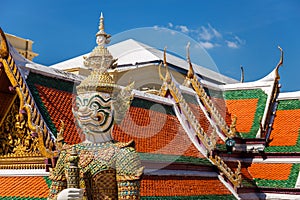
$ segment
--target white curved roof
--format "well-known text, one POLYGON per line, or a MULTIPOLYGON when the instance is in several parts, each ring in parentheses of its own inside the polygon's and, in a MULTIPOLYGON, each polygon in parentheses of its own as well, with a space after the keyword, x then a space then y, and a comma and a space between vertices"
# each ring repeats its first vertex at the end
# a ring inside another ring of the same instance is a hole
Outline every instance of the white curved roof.
MULTIPOLYGON (((117 63, 119 67, 123 66, 135 68, 144 66, 148 63, 157 63, 163 61, 163 51, 157 49, 142 43, 136 41, 132 39, 129 39, 107 47, 113 57, 118 59, 117 63), (143 64, 143 66, 140 65, 143 64)), ((194 69, 195 73, 219 83, 237 83, 238 81, 211 70, 195 64, 193 64, 194 69)), ((88 56, 88 53, 50 66, 52 68, 63 70, 78 68, 87 69, 83 64, 84 56, 88 56)), ((189 67, 187 62, 181 58, 175 56, 167 53, 167 62, 172 65, 185 70, 188 70, 189 67)))

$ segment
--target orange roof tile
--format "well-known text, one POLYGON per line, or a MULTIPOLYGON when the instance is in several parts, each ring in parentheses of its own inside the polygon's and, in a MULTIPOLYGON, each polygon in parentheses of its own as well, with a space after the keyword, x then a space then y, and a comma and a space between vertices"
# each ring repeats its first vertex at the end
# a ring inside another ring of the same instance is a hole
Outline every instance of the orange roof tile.
POLYGON ((207 134, 211 133, 212 131, 212 125, 211 127, 210 123, 204 114, 200 107, 200 106, 190 103, 189 105, 191 109, 191 110, 200 124, 201 126, 207 134))
POLYGON ((216 178, 195 177, 169 176, 146 176, 142 179, 141 186, 141 196, 186 196, 209 195, 220 195, 231 194, 231 192, 216 178))
POLYGON ((1 181, 0 188, 0 197, 32 197, 39 198, 37 197, 47 198, 49 193, 49 189, 43 177, 31 176, 30 177, 26 176, 21 176, 23 177, 0 177, 0 183, 1 181))
POLYGON ((270 146, 295 146, 299 137, 300 123, 300 109, 295 109, 297 110, 277 110, 276 115, 273 126, 273 130, 270 137, 271 139, 270 146))
POLYGON ((61 120, 65 123, 64 140, 66 143, 71 144, 79 143, 81 140, 76 128, 74 117, 72 111, 72 93, 67 92, 58 90, 51 88, 46 87, 39 85, 35 85, 39 93, 39 95, 43 103, 47 109, 53 123, 58 132, 60 129, 60 120, 61 120))
POLYGON ((251 166, 248 167, 248 171, 249 171, 253 178, 257 178, 269 180, 287 180, 289 177, 293 164, 288 163, 290 164, 281 163, 277 164, 271 163, 252 163, 251 166))
MULTIPOLYGON (((115 125, 113 132, 113 136, 115 140, 126 142, 132 139, 137 143, 136 147, 138 152, 142 152, 162 154, 181 155, 197 157, 203 157, 191 142, 179 122, 176 116, 166 114, 146 109, 134 107, 131 107, 125 121, 119 126, 115 125)), ((46 86, 36 85, 40 98, 47 109, 52 121, 58 131, 60 127, 60 120, 63 120, 66 128, 64 132, 65 142, 72 144, 77 143, 81 141, 74 122, 74 117, 72 113, 72 94, 67 92, 45 87, 46 86)))
POLYGON ((133 139, 136 143, 136 151, 141 152, 161 154, 180 155, 198 157, 204 158, 203 157, 191 142, 181 125, 176 116, 166 114, 154 111, 136 107, 130 107, 129 111, 122 122, 119 126, 115 126, 113 132, 113 139, 120 141, 125 142, 129 141, 133 139))
POLYGON ((241 99, 239 100, 226 100, 226 104, 228 111, 229 114, 231 114, 231 116, 236 115, 237 117, 237 121, 236 128, 238 132, 246 133, 250 132, 254 119, 258 101, 258 99, 241 99))

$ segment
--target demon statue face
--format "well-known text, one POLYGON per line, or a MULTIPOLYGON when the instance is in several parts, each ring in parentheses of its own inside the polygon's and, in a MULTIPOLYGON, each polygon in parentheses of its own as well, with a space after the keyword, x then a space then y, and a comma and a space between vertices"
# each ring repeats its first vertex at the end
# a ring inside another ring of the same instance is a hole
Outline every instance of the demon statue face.
POLYGON ((77 111, 74 111, 78 124, 85 134, 100 134, 109 132, 113 125, 114 120, 113 117, 112 105, 111 98, 110 94, 106 93, 96 92, 81 94, 76 97, 76 103, 77 111))

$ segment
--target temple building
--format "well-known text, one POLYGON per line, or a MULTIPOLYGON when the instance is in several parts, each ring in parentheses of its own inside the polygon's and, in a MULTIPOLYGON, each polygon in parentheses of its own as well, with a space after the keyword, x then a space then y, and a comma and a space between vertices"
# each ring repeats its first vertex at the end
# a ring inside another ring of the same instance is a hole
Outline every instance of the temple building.
MULTIPOLYGON (((125 87, 130 81, 135 83, 131 92, 129 109, 124 110, 125 117, 114 124, 112 135, 114 140, 126 143, 133 140, 144 169, 140 187, 141 199, 161 200, 168 199, 300 199, 300 149, 299 140, 300 118, 300 91, 281 93, 279 69, 283 62, 283 50, 279 48, 280 56, 278 65, 263 78, 252 82, 241 82, 193 63, 187 50, 187 59, 185 60, 169 53, 132 39, 128 39, 107 47, 107 51, 114 59, 118 58, 109 72, 116 84, 125 87)), ((0 73, 0 199, 31 199, 38 200, 47 199, 51 184, 49 174, 56 164, 60 151, 64 145, 80 144, 84 137, 75 120, 72 110, 74 103, 75 89, 90 72, 84 63, 90 53, 50 66, 44 66, 30 60, 38 54, 32 52, 32 41, 26 40, 25 51, 1 30, 0 73)))

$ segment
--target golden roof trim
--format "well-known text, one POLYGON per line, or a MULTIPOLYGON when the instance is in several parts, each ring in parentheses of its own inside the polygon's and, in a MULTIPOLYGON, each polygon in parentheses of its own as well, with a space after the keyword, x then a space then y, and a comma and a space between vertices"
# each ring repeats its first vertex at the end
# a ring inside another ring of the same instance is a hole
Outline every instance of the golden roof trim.
MULTIPOLYGON (((38 144, 39 150, 43 156, 50 158, 56 156, 57 152, 53 152, 52 149, 54 145, 53 140, 52 142, 51 136, 48 130, 45 122, 42 118, 37 108, 34 100, 30 93, 25 81, 22 76, 18 68, 9 52, 6 57, 3 57, 3 51, 6 56, 5 51, 9 50, 7 47, 7 40, 3 31, 0 28, 1 42, 1 51, 0 49, 1 55, 0 62, 3 64, 5 72, 12 86, 15 90, 20 100, 20 110, 24 110, 27 115, 27 120, 29 129, 33 132, 38 134, 38 144)), ((24 119, 24 114, 20 112, 20 118, 24 119)))

